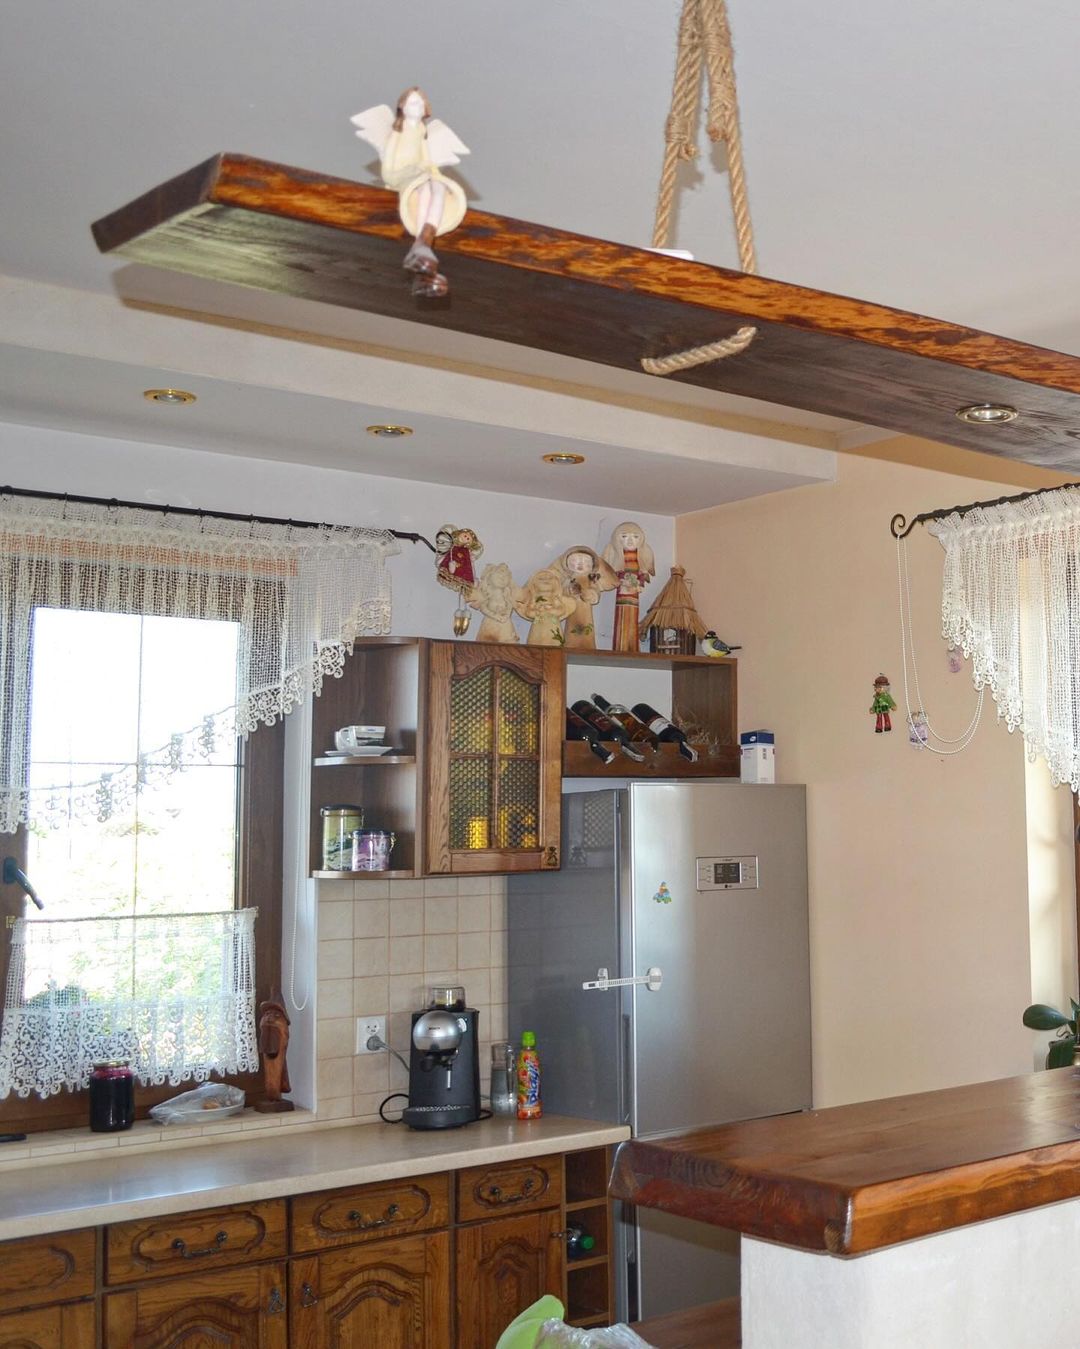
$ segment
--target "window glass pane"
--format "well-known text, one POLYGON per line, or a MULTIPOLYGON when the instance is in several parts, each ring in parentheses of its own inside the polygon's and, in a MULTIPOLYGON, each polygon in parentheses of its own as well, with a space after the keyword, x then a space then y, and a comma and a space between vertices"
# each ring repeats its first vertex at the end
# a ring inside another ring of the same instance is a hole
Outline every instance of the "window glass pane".
POLYGON ((35 818, 28 835, 28 871, 47 906, 44 918, 228 909, 235 900, 237 767, 236 738, 229 732, 212 740, 202 733, 204 718, 231 706, 235 699, 238 626, 230 623, 94 613, 40 608, 35 611, 31 721, 31 786, 52 789, 35 795, 35 818))

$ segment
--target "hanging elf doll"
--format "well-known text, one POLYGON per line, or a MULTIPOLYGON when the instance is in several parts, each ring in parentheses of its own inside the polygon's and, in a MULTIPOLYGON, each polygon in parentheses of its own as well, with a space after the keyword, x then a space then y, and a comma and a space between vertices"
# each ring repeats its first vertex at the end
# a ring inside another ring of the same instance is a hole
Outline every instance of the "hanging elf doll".
POLYGON ((874 695, 869 711, 876 716, 875 733, 891 732, 892 727, 890 714, 892 710, 896 710, 897 705, 890 692, 890 679, 885 675, 880 673, 874 682, 874 695))

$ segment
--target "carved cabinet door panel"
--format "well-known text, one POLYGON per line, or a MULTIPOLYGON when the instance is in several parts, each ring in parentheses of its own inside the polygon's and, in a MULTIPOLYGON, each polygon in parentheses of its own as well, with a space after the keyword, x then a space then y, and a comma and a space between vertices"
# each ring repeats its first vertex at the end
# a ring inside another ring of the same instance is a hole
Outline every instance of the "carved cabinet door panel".
POLYGON ((430 650, 426 779, 427 787, 427 831, 426 870, 430 873, 501 873, 558 869, 561 821, 561 763, 565 710, 565 658, 558 649, 500 644, 432 642, 430 650))
POLYGON ((459 1229, 456 1234, 457 1349, 473 1349, 494 1344, 513 1318, 546 1292, 562 1297, 563 1242, 560 1237, 560 1211, 556 1209, 528 1215, 488 1221, 459 1229))
POLYGON ((92 1349, 97 1342, 95 1331, 95 1304, 91 1301, 54 1306, 48 1306, 22 1312, 0 1315, 0 1349, 92 1349))
POLYGON ((105 1344, 111 1349, 287 1349, 288 1325, 286 1302, 287 1284, 283 1262, 167 1279, 105 1296, 105 1344))
POLYGON ((447 1349, 450 1343, 449 1235, 442 1232, 429 1235, 373 1242, 293 1260, 290 1266, 290 1349, 447 1349))

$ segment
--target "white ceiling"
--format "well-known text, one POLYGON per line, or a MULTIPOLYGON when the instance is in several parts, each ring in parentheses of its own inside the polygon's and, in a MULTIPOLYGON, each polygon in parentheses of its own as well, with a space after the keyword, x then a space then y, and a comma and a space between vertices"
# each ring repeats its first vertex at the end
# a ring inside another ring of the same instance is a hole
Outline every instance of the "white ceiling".
MULTIPOLYGON (((513 372, 508 382, 523 389, 518 450, 496 462, 499 490, 525 490, 524 470, 545 438, 527 394, 547 380, 582 385, 581 406, 652 400, 655 414, 827 448, 862 438, 849 424, 526 351, 123 265, 95 253, 88 223, 164 179, 224 149, 370 182, 370 151, 353 137, 348 116, 417 82, 473 152, 460 168, 472 201, 486 209, 621 241, 648 242, 672 68, 679 0, 550 0, 544 5, 467 0, 413 0, 409 5, 337 0, 191 0, 182 7, 160 1, 10 0, 0 50, 0 274, 395 349, 414 362, 432 358, 513 372)), ((1074 246, 1080 194, 1073 144, 1080 115, 1080 14, 1073 0, 1049 0, 1021 9, 1002 0, 911 0, 902 8, 851 0, 810 7, 798 0, 728 0, 735 37, 747 170, 763 273, 891 304, 1080 354, 1080 251, 1074 246)), ((0 350, 0 417, 170 442, 174 431, 150 437, 125 397, 171 375, 166 346, 144 365, 112 345, 108 323, 94 352, 69 350, 58 322, 54 337, 13 338, 0 350)), ((254 367, 188 421, 183 444, 239 452, 331 463, 341 458, 343 429, 376 405, 315 392, 322 349, 311 343, 311 387, 287 386, 268 404, 267 379, 254 367)), ((401 476, 453 480, 447 463, 471 445, 486 472, 506 434, 448 404, 395 460, 401 476)), ((755 482, 744 453, 733 467, 719 431, 714 463, 676 456, 664 469, 665 510, 791 485, 773 470, 755 482)), ((681 196, 678 243, 706 261, 737 265, 724 180, 704 157, 681 196)), ((598 480, 532 493, 591 500, 598 480)), ((659 490, 645 458, 631 492, 659 490)), ((808 481, 825 476, 817 460, 800 480, 808 481)))

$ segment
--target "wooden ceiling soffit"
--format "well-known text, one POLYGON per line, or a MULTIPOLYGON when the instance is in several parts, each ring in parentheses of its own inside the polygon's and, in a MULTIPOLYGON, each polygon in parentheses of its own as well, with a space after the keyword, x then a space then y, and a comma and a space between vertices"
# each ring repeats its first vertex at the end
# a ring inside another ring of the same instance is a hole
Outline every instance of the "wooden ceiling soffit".
POLYGON ((758 337, 744 353, 667 378, 1054 468, 1073 469, 1080 465, 1080 359, 903 311, 470 209, 461 227, 437 241, 452 293, 442 302, 415 299, 402 266, 405 240, 393 192, 234 154, 222 154, 155 188, 92 225, 98 248, 145 264, 503 341, 636 371, 642 356, 660 356, 715 339, 746 323, 758 326, 758 337), (981 402, 1016 406, 1020 418, 1008 424, 970 425, 956 418, 957 408, 981 402))

